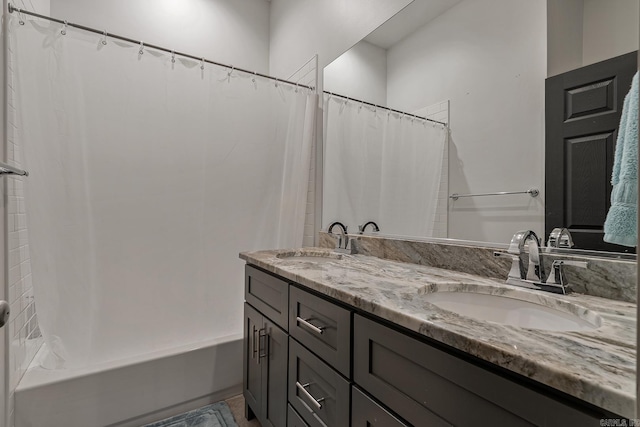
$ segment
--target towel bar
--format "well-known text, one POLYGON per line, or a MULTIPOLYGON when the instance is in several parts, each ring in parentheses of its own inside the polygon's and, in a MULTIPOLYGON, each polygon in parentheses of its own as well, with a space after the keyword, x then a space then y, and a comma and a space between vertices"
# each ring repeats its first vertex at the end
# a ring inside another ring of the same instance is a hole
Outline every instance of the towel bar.
POLYGON ((20 169, 14 167, 2 162, 0 162, 0 175, 9 175, 28 176, 29 174, 27 171, 20 169))
POLYGON ((500 192, 487 193, 467 194, 460 194, 454 193, 449 196, 450 199, 456 200, 461 197, 489 196, 498 195, 522 194, 529 194, 533 197, 537 197, 539 194, 539 190, 535 188, 531 188, 530 190, 524 191, 500 192))

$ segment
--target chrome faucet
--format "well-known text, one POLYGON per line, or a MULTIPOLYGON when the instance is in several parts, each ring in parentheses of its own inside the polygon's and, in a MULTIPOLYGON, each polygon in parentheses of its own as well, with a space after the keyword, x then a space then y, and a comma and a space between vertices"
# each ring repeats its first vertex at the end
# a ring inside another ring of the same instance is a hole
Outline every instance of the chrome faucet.
POLYGON ((379 232, 380 230, 377 224, 373 221, 369 221, 362 225, 358 225, 359 233, 362 234, 364 233, 366 228, 370 225, 372 226, 374 232, 379 232))
POLYGON ((567 294, 568 289, 562 266, 567 265, 583 268, 587 268, 589 264, 585 261, 561 260, 553 261, 551 271, 548 278, 546 276, 540 252, 540 242, 536 234, 530 230, 523 230, 516 233, 513 237, 506 253, 502 252, 494 252, 494 256, 504 256, 512 258, 512 265, 506 283, 512 285, 557 293, 567 294), (529 262, 528 267, 525 271, 523 259, 526 255, 525 247, 528 251, 529 255, 529 262))
POLYGON ((347 228, 348 227, 337 221, 330 224, 328 228, 328 233, 333 235, 333 228, 337 226, 339 229, 340 233, 338 236, 338 240, 336 248, 338 250, 342 249, 343 250, 347 250, 349 247, 349 238, 347 232, 347 228))
POLYGON ((574 245, 571 234, 567 228, 554 228, 551 232, 548 239, 547 244, 546 252, 551 252, 553 248, 572 248, 574 245))

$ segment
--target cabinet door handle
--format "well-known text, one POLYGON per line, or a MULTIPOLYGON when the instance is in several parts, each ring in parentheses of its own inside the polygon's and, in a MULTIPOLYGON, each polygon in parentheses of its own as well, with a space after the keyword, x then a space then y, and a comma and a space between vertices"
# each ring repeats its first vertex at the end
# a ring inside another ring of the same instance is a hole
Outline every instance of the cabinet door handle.
POLYGON ((316 326, 312 324, 306 319, 300 318, 302 317, 297 316, 296 319, 299 323, 315 332, 319 334, 323 334, 325 327, 321 326, 321 327, 316 326))
POLYGON ((267 356, 268 352, 268 335, 266 332, 266 328, 261 328, 258 332, 258 364, 260 364, 260 359, 267 356), (265 338, 264 342, 265 344, 263 350, 263 338, 265 338))
POLYGON ((252 341, 252 359, 255 359, 258 352, 256 336, 257 331, 254 324, 253 328, 252 341))
POLYGON ((318 410, 322 409, 322 404, 321 404, 325 399, 324 397, 322 398, 317 399, 306 390, 306 388, 311 384, 309 383, 301 384, 297 381, 296 380, 296 385, 297 389, 301 391, 311 402, 318 410))

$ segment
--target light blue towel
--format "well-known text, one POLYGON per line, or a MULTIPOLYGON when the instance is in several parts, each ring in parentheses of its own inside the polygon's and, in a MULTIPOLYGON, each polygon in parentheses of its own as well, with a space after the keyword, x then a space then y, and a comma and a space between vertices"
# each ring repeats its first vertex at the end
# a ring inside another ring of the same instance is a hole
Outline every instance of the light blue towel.
POLYGON ((638 87, 638 72, 633 78, 631 89, 625 98, 616 144, 612 181, 611 206, 604 225, 604 241, 616 244, 633 247, 637 246, 637 212, 638 190, 637 184, 638 174, 638 101, 639 94, 638 87))

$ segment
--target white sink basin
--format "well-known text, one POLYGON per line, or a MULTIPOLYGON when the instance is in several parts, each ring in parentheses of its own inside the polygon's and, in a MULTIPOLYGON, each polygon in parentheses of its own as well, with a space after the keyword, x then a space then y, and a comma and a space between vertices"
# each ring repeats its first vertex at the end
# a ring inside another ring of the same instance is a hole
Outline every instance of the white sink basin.
POLYGON ((425 300, 441 308, 467 317, 524 328, 554 331, 584 331, 597 329, 602 323, 602 317, 582 307, 563 300, 540 294, 540 295, 509 290, 508 296, 485 293, 458 291, 441 291, 425 294, 425 300))

